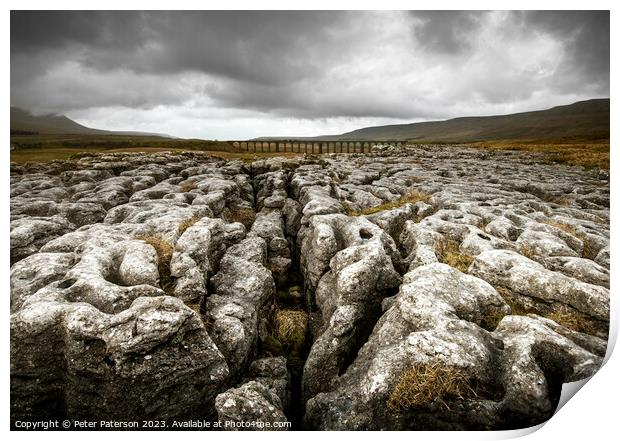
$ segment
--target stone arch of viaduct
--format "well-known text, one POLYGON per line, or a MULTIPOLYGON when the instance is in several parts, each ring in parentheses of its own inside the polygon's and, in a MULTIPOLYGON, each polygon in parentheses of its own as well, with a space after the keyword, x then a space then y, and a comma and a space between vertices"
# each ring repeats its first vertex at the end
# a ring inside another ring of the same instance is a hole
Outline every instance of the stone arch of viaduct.
POLYGON ((272 141, 229 141, 237 149, 244 152, 263 153, 283 153, 287 152, 316 154, 329 153, 369 153, 374 145, 389 145, 400 146, 404 143, 398 140, 386 141, 323 141, 301 140, 276 140, 272 141))

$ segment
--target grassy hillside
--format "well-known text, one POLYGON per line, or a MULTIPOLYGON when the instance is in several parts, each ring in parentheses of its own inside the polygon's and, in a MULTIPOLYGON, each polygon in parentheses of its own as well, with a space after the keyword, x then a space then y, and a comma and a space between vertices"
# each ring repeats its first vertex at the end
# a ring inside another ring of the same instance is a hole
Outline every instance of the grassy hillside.
POLYGON ((83 126, 65 116, 59 115, 43 115, 37 116, 32 114, 25 110, 14 107, 10 107, 10 125, 12 134, 16 132, 26 134, 58 134, 62 133, 81 134, 101 134, 106 132, 83 126))
POLYGON ((176 150, 205 151, 228 152, 232 150, 231 145, 223 142, 192 139, 180 139, 146 136, 98 135, 64 135, 58 134, 36 135, 11 135, 11 144, 17 148, 11 150, 11 162, 43 161, 53 159, 65 159, 80 152, 149 151, 176 150))
POLYGON ((111 131, 95 129, 84 126, 63 115, 35 115, 26 110, 15 107, 10 107, 10 121, 11 135, 49 135, 54 134, 91 135, 143 136, 169 137, 170 136, 154 133, 123 131, 111 131))
POLYGON ((496 141, 544 142, 578 142, 598 140, 608 141, 610 130, 610 99, 595 99, 539 111, 497 116, 455 118, 450 120, 363 128, 340 135, 317 137, 322 140, 380 140, 397 139, 415 142, 473 142, 496 141))

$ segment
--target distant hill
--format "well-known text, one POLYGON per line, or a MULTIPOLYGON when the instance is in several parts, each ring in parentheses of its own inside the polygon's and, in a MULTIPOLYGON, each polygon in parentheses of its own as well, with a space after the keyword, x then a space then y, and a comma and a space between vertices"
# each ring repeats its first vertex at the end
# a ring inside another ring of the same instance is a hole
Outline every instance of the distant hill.
MULTIPOLYGON (((465 142, 488 141, 533 141, 608 140, 610 135, 610 99, 594 99, 544 110, 496 116, 463 117, 442 121, 368 127, 337 135, 306 138, 327 141, 390 140, 409 140, 415 142, 465 142)), ((262 139, 278 139, 276 138, 258 138, 262 139)))
POLYGON ((113 135, 136 136, 150 136, 165 137, 169 138, 170 136, 163 134, 143 132, 127 131, 111 131, 95 129, 84 126, 63 115, 34 115, 26 110, 15 107, 10 107, 10 126, 11 134, 20 135, 35 135, 60 134, 83 135, 113 135))

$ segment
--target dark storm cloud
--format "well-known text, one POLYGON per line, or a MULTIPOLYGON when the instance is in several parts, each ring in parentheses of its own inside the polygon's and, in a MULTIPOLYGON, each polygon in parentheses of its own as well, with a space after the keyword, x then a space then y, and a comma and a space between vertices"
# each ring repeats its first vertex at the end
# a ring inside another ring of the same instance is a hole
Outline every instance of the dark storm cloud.
POLYGON ((452 11, 448 13, 445 11, 409 11, 414 18, 422 19, 422 23, 417 24, 413 26, 413 30, 414 34, 424 46, 441 53, 456 53, 471 47, 471 42, 467 39, 472 30, 479 24, 478 20, 480 13, 469 11, 452 11))
POLYGON ((94 12, 70 12, 64 11, 22 12, 12 13, 11 43, 13 55, 57 49, 75 50, 85 65, 100 70, 123 68, 146 73, 170 73, 194 70, 264 84, 276 84, 290 79, 313 75, 323 64, 333 37, 326 28, 335 27, 339 24, 347 26, 346 12, 230 11, 94 12), (314 53, 318 47, 323 53, 314 53))
POLYGON ((581 11, 504 12, 500 11, 379 11, 170 11, 154 12, 122 11, 15 11, 11 13, 11 104, 42 111, 77 112, 103 108, 152 109, 161 107, 192 108, 215 115, 242 112, 296 118, 369 117, 403 119, 451 117, 466 114, 500 113, 550 106, 572 100, 609 95, 609 12, 581 11))
POLYGON ((574 86, 575 80, 583 81, 582 75, 596 81, 609 82, 610 60, 610 18, 609 11, 551 11, 531 11, 526 14, 525 21, 540 31, 546 31, 565 41, 569 41, 567 48, 570 54, 570 67, 582 74, 569 77, 569 85, 574 86))

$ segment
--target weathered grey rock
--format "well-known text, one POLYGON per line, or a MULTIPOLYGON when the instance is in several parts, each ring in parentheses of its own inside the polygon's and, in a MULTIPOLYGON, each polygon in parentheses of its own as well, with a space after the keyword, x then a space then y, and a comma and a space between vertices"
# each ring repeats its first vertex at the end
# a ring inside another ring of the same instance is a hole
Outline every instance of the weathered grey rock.
POLYGON ((249 366, 249 376, 255 378, 246 382, 237 388, 233 388, 217 396, 215 405, 219 420, 224 430, 287 430, 286 426, 282 424, 288 422, 284 412, 288 405, 289 399, 289 376, 286 366, 286 359, 282 357, 257 359, 249 366))
POLYGON ((330 261, 330 270, 321 279, 316 290, 316 303, 321 315, 321 321, 313 326, 319 329, 305 364, 302 382, 303 396, 307 399, 324 390, 329 390, 332 383, 345 368, 365 340, 381 311, 381 303, 384 297, 391 295, 390 290, 394 289, 400 284, 400 276, 394 269, 390 258, 385 251, 378 236, 363 245, 351 246, 337 253, 330 261))
POLYGON ((10 275, 11 291, 11 312, 18 310, 26 299, 40 289, 52 282, 62 279, 66 273, 74 263, 75 259, 73 253, 37 253, 18 262, 11 267, 10 275))
MULTIPOLYGON (((439 362, 459 368, 473 376, 481 383, 492 382, 493 370, 491 366, 498 343, 490 334, 475 323, 481 324, 486 315, 507 312, 508 307, 494 289, 484 281, 461 273, 443 264, 436 263, 418 268, 405 276, 398 295, 388 310, 377 323, 372 334, 349 368, 328 391, 319 394, 308 400, 305 418, 310 427, 318 429, 369 429, 387 427, 414 428, 417 423, 415 413, 400 417, 392 414, 385 405, 400 376, 408 367, 421 364, 432 365, 439 362)), ((445 410, 437 420, 444 418, 445 410)))
POLYGON ((254 359, 272 350, 266 339, 273 331, 274 283, 289 295, 277 295, 279 306, 304 305, 309 316, 310 355, 305 367, 306 428, 398 428, 489 429, 522 427, 540 422, 552 414, 561 384, 595 372, 605 349, 607 335, 609 286, 609 184, 598 171, 541 161, 536 154, 433 145, 385 146, 370 154, 352 153, 265 159, 252 162, 227 161, 196 152, 81 154, 78 159, 11 166, 11 197, 12 419, 59 419, 70 413, 96 419, 143 416, 147 419, 216 417, 214 397, 224 391, 237 402, 219 415, 244 422, 255 417, 275 422, 302 409, 286 409, 290 389, 285 359, 254 359), (433 366, 436 362, 470 377, 478 395, 449 400, 449 413, 438 400, 396 415, 385 406, 401 373, 413 365, 433 366), (454 240, 450 253, 476 256, 470 277, 437 262, 436 245, 454 240), (418 191, 422 201, 364 216, 344 215, 397 200, 418 191), (519 313, 536 312, 539 316, 507 316, 495 327, 507 310, 498 293, 519 313), (258 213, 256 220, 246 218, 243 209, 258 213), (410 269, 397 295, 400 275, 410 269), (562 327, 560 321, 589 334, 562 327))
POLYGON ((609 289, 610 283, 610 278, 609 271, 602 266, 590 260, 577 257, 550 257, 544 260, 545 267, 551 270, 560 272, 568 276, 573 277, 583 282, 591 284, 603 286, 609 289))
POLYGON ((11 222, 10 243, 11 248, 10 259, 12 264, 37 252, 43 245, 49 241, 75 229, 74 225, 59 216, 54 216, 49 218, 27 217, 15 220, 11 222))
POLYGON ((553 414, 561 389, 562 383, 576 381, 593 375, 600 366, 605 350, 604 340, 572 332, 548 320, 539 317, 511 316, 504 317, 493 334, 502 340, 504 347, 500 361, 500 378, 505 392, 501 405, 501 412, 511 416, 514 422, 523 426, 546 420, 553 414))
POLYGON ((527 258, 513 251, 503 250, 485 251, 477 256, 470 268, 469 273, 485 280, 495 286, 500 286, 508 289, 516 294, 537 299, 544 302, 566 304, 591 317, 598 320, 607 321, 609 317, 609 290, 603 287, 587 284, 558 273, 545 269, 542 265, 527 258))
POLYGON ((210 324, 210 334, 226 358, 232 375, 237 375, 255 358, 261 321, 265 320, 272 305, 275 287, 270 271, 265 268, 267 253, 266 244, 262 238, 254 236, 245 239, 229 248, 221 261, 219 272, 211 279, 216 291, 206 299, 206 316, 210 324))
POLYGON ((176 243, 170 264, 171 274, 176 280, 174 291, 175 296, 187 301, 194 301, 207 294, 207 283, 210 277, 218 271, 221 258, 228 247, 242 239, 245 235, 245 229, 241 223, 228 224, 220 219, 202 218, 185 230, 176 243))
POLYGON ((297 241, 301 243, 301 257, 300 264, 304 275, 306 290, 309 295, 313 294, 321 278, 328 268, 331 259, 339 251, 350 246, 363 245, 374 238, 378 238, 382 246, 394 265, 398 267, 400 263, 400 255, 392 238, 379 227, 363 217, 357 217, 351 218, 344 215, 326 215, 322 216, 313 216, 310 221, 308 227, 301 231, 297 241))
POLYGON ((540 257, 564 256, 575 257, 581 256, 580 254, 571 249, 563 240, 551 234, 539 231, 525 230, 519 237, 516 243, 519 248, 525 248, 528 252, 540 257))
POLYGON ((595 262, 604 267, 608 269, 609 269, 610 265, 610 249, 609 245, 607 245, 600 250, 596 256, 595 261, 595 262))
POLYGON ((219 395, 216 399, 216 407, 218 414, 218 418, 225 430, 287 430, 284 426, 276 426, 277 423, 286 423, 287 419, 282 410, 282 404, 278 396, 262 383, 255 381, 250 381, 237 388, 231 389, 219 395))
POLYGON ((13 417, 29 419, 61 416, 73 419, 98 420, 102 418, 122 421, 126 420, 184 418, 197 414, 208 415, 211 403, 229 375, 226 362, 207 334, 199 317, 179 300, 169 297, 141 298, 135 300, 128 309, 112 315, 103 313, 89 303, 73 302, 61 283, 57 282, 28 299, 20 310, 11 316, 11 404, 13 417))
POLYGON ((158 263, 158 258, 157 253, 153 247, 145 243, 135 241, 128 244, 124 251, 121 262, 118 269, 118 276, 121 284, 129 286, 146 284, 156 287, 160 286, 159 281, 159 275, 157 267, 158 263))
POLYGON ((289 271, 291 264, 291 255, 288 242, 285 236, 285 227, 282 213, 278 210, 274 210, 266 208, 256 215, 256 218, 252 226, 251 232, 264 239, 268 247, 268 260, 267 265, 272 273, 277 285, 281 286, 285 285, 289 275, 289 271))

